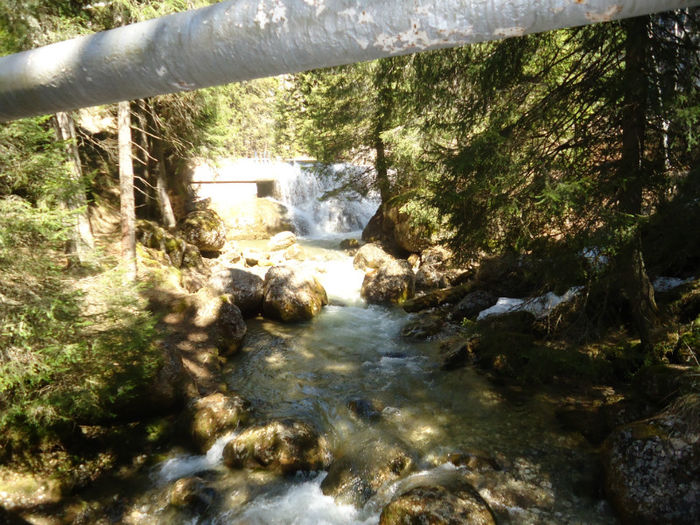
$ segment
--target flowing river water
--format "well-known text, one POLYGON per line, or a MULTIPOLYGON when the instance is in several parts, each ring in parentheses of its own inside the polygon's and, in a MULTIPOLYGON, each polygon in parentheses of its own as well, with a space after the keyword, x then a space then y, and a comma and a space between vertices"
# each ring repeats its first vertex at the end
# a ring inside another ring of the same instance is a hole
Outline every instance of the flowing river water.
POLYGON ((134 507, 131 519, 140 523, 167 523, 267 525, 377 524, 381 510, 394 494, 412 484, 459 475, 467 478, 494 510, 500 523, 604 524, 617 522, 600 494, 600 475, 595 451, 577 434, 563 431, 554 417, 559 395, 496 386, 472 367, 447 372, 440 369, 438 342, 414 342, 401 337, 401 329, 411 317, 400 309, 366 305, 359 296, 363 274, 353 269, 351 257, 337 248, 339 240, 350 235, 334 233, 366 222, 377 204, 354 198, 352 217, 343 212, 343 204, 332 200, 318 207, 318 193, 326 188, 296 168, 277 189, 278 197, 301 195, 305 202, 284 202, 304 221, 300 228, 308 237, 299 240, 329 295, 330 303, 312 322, 287 325, 258 318, 249 322, 244 348, 226 366, 227 387, 250 400, 256 420, 262 422, 275 418, 294 418, 310 423, 327 438, 335 457, 347 457, 351 466, 383 461, 382 453, 398 446, 412 457, 414 468, 399 479, 387 481, 367 500, 356 506, 323 494, 320 486, 327 473, 317 472, 285 478, 262 472, 229 469, 222 463, 222 451, 230 435, 221 437, 203 457, 175 451, 152 469, 148 487, 134 507), (166 493, 177 479, 195 475, 205 480, 212 493, 211 504, 196 511, 168 507, 166 493), (485 458, 486 468, 453 465, 459 456, 485 458), (353 406, 372 407, 371 418, 359 417, 353 406), (310 192, 305 180, 317 185, 310 192))
POLYGON ((563 432, 553 416, 557 401, 546 394, 496 387, 472 368, 442 372, 436 342, 415 343, 402 338, 399 331, 410 317, 400 309, 364 305, 358 294, 363 275, 352 268, 352 259, 341 251, 323 246, 337 245, 337 241, 301 241, 314 260, 323 259, 322 280, 331 302, 318 317, 307 323, 287 325, 261 319, 250 322, 244 350, 228 364, 226 376, 229 387, 250 400, 257 421, 290 417, 310 422, 327 437, 336 457, 352 453, 380 459, 381 451, 400 443, 414 458, 416 467, 402 480, 388 482, 362 507, 339 503, 321 493, 322 471, 283 479, 267 473, 230 470, 222 464, 221 453, 229 435, 219 439, 204 457, 175 453, 152 470, 150 496, 146 493, 139 511, 145 522, 209 524, 377 524, 382 508, 398 490, 417 479, 445 477, 460 472, 467 475, 498 516, 500 523, 616 523, 607 505, 597 494, 599 483, 595 453, 578 434, 563 432), (202 476, 217 495, 210 506, 193 513, 163 506, 161 494, 177 479, 194 475, 202 476), (496 468, 477 473, 450 463, 447 456, 458 452, 489 458, 496 468), (348 406, 352 400, 369 400, 380 412, 370 421, 358 417, 348 406))

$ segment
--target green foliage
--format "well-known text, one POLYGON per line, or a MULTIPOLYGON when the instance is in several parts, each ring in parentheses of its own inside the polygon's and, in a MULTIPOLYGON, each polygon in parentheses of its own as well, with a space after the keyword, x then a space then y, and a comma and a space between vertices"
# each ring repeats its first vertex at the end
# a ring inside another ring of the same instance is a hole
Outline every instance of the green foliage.
POLYGON ((49 117, 38 117, 0 124, 0 195, 16 194, 35 203, 40 200, 44 200, 51 204, 66 197, 66 193, 71 191, 75 188, 69 188, 69 173, 66 166, 66 158, 62 145, 55 140, 55 132, 51 126, 49 117))
POLYGON ((60 435, 80 423, 110 420, 116 417, 120 408, 129 404, 152 380, 160 364, 161 351, 153 345, 154 321, 142 308, 136 290, 122 283, 118 276, 106 274, 92 283, 86 295, 75 287, 75 278, 60 267, 65 261, 58 250, 65 239, 64 214, 55 208, 35 206, 17 197, 0 197, 0 437, 0 444, 7 454, 35 445, 44 437, 60 435))

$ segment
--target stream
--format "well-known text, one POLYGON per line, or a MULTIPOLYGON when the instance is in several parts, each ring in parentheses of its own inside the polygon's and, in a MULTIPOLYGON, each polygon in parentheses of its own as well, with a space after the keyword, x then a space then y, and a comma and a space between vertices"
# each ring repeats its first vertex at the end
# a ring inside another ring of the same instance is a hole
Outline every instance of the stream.
POLYGON ((490 458, 498 467, 472 479, 483 498, 492 506, 501 523, 616 523, 608 505, 597 496, 598 474, 595 453, 578 434, 562 432, 553 416, 557 401, 546 394, 496 387, 471 367, 451 372, 440 371, 437 343, 416 343, 401 339, 400 330, 410 316, 399 309, 364 305, 358 294, 363 274, 352 269, 352 259, 341 251, 327 247, 338 243, 328 238, 301 241, 314 265, 322 258, 325 271, 321 276, 331 302, 320 315, 308 323, 285 325, 259 318, 250 322, 245 348, 229 362, 226 374, 228 386, 251 401, 256 420, 264 421, 274 418, 295 418, 311 423, 326 436, 336 456, 359 448, 369 455, 399 442, 414 456, 416 467, 405 479, 385 484, 362 508, 336 502, 319 489, 325 472, 281 478, 268 473, 230 470, 222 464, 222 450, 230 435, 220 438, 204 457, 177 453, 156 466, 151 473, 152 486, 139 507, 143 522, 209 524, 377 524, 381 509, 402 486, 416 478, 439 478, 459 469, 447 460, 449 454, 466 453, 490 458), (162 505, 162 494, 177 479, 195 475, 204 478, 216 495, 210 506, 193 514, 162 505), (352 400, 368 400, 381 411, 371 422, 358 417, 348 406, 352 400))
MULTIPOLYGON (((447 373, 440 369, 438 342, 415 342, 401 338, 401 329, 411 316, 398 308, 365 305, 359 294, 364 273, 353 269, 352 258, 337 247, 341 239, 360 235, 349 231, 367 222, 377 203, 354 197, 349 205, 335 200, 318 201, 320 194, 329 189, 308 172, 293 165, 277 183, 276 196, 289 208, 303 237, 298 240, 307 256, 303 263, 316 269, 331 301, 316 318, 306 323, 286 325, 260 318, 249 321, 244 348, 227 363, 226 378, 229 389, 249 399, 256 423, 276 418, 294 418, 311 424, 327 439, 335 459, 346 457, 352 465, 384 460, 382 453, 398 446, 412 458, 413 468, 399 479, 388 480, 358 506, 324 495, 320 487, 327 473, 313 472, 284 478, 266 472, 228 469, 222 462, 222 451, 231 435, 221 437, 203 457, 175 451, 152 469, 147 489, 133 508, 131 520, 141 523, 338 525, 343 524, 377 524, 382 509, 396 493, 416 483, 464 475, 494 511, 499 523, 586 524, 617 523, 608 505, 600 495, 600 475, 596 453, 580 435, 563 431, 553 415, 562 395, 496 386, 471 366, 447 373), (211 493, 211 503, 195 511, 167 506, 167 495, 175 480, 196 475, 203 479, 211 493), (459 457, 478 457, 488 467, 460 466, 459 457), (371 407, 371 417, 364 417, 351 407, 371 407)), ((262 241, 248 245, 259 249, 262 241)), ((256 164, 255 169, 270 169, 256 164)))

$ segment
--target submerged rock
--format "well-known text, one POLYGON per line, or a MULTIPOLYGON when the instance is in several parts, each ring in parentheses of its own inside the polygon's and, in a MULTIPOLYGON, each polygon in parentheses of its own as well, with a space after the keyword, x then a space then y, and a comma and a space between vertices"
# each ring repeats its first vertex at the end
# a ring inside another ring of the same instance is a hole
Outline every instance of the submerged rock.
POLYGON ((282 250, 288 248, 296 243, 297 239, 296 235, 290 231, 284 231, 275 235, 269 240, 267 244, 267 248, 272 251, 278 250, 282 250))
POLYGON ((381 413, 384 407, 379 403, 373 400, 359 398, 350 400, 347 405, 351 412, 358 418, 365 421, 374 422, 378 421, 381 417, 381 413))
POLYGON ((406 323, 401 332, 402 337, 415 340, 426 340, 440 332, 444 325, 444 318, 438 314, 422 314, 406 323))
POLYGON ((286 474, 291 474, 298 471, 312 471, 326 468, 330 462, 331 455, 325 438, 319 435, 309 424, 295 420, 275 420, 268 423, 247 428, 226 444, 223 453, 224 463, 231 469, 247 468, 268 470, 286 474))
POLYGON ((445 341, 440 347, 441 359, 441 366, 442 370, 454 370, 462 367, 475 360, 476 349, 480 342, 480 337, 474 336, 466 339, 462 338, 456 338, 445 341))
POLYGON ((186 507, 199 510, 209 507, 214 501, 216 494, 214 490, 205 483, 205 481, 197 477, 190 477, 186 478, 182 478, 176 481, 171 489, 169 499, 169 503, 176 507, 186 507))
POLYGON ((383 509, 380 518, 380 525, 391 525, 454 524, 495 525, 496 521, 492 511, 476 491, 464 482, 460 487, 454 488, 439 485, 415 487, 393 498, 391 502, 383 509))
POLYGON ((658 415, 617 428, 607 439, 604 446, 603 460, 606 480, 605 485, 608 496, 624 523, 660 524, 664 523, 685 524, 700 524, 700 394, 689 394, 678 399, 658 415))
POLYGON ((350 504, 361 507, 384 485, 397 480, 409 473, 415 465, 414 460, 401 443, 389 443, 374 440, 360 443, 331 464, 327 477, 322 481, 321 488, 324 494, 334 497, 337 502, 344 504, 350 504))
POLYGON ((377 270, 366 274, 362 284, 361 295, 368 303, 375 304, 401 304, 414 295, 415 289, 415 276, 409 263, 404 260, 392 260, 391 262, 384 264, 377 270))
POLYGON ((293 322, 309 320, 320 312, 323 306, 328 304, 328 298, 325 290, 314 274, 300 268, 294 268, 287 266, 275 266, 268 271, 265 278, 263 292, 263 313, 266 317, 286 322, 293 322))
POLYGON ((179 229, 183 238, 189 243, 194 245, 202 252, 216 252, 223 248, 226 241, 226 228, 224 223, 220 216, 213 210, 206 209, 192 212, 183 219, 179 225, 179 229))
POLYGON ((234 393, 216 393, 196 400, 191 408, 191 434, 194 441, 204 453, 214 442, 218 438, 226 432, 232 431, 248 421, 250 404, 247 400, 234 393))

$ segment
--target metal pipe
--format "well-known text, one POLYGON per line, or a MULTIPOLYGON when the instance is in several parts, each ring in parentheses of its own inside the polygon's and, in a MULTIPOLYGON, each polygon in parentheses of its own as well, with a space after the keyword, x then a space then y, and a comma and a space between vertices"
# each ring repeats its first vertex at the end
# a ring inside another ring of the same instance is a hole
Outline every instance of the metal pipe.
POLYGON ((217 85, 226 83, 460 45, 635 16, 698 5, 699 0, 293 0, 234 0, 82 37, 0 58, 0 121, 217 85))

